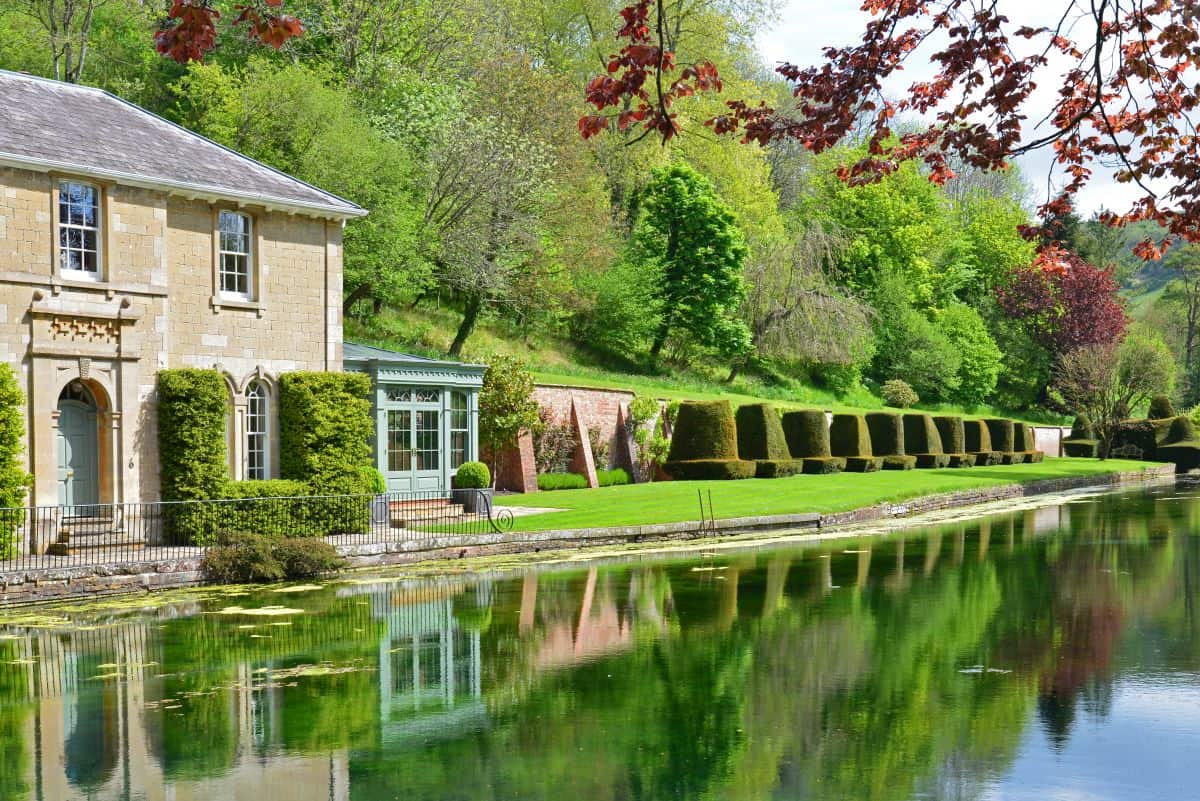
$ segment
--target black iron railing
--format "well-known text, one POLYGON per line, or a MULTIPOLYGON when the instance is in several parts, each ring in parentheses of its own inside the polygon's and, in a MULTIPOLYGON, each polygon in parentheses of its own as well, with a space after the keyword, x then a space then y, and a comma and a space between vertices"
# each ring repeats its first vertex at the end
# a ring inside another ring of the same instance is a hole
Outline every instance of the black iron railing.
POLYGON ((221 500, 0 508, 0 575, 34 569, 63 569, 201 558, 204 549, 230 532, 244 531, 282 537, 322 537, 336 546, 357 546, 426 540, 450 534, 470 536, 505 532, 513 527, 513 518, 510 510, 494 507, 488 490, 455 490, 449 495, 443 492, 396 492, 379 495, 334 495, 225 499, 221 500))

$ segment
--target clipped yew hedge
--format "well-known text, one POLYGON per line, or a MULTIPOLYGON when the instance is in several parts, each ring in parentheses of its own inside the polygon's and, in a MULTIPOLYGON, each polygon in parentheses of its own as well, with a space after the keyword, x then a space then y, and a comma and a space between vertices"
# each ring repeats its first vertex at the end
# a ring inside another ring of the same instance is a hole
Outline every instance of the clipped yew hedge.
POLYGON ((759 460, 786 461, 792 458, 778 412, 772 405, 765 403, 741 405, 736 411, 735 424, 737 434, 738 457, 743 460, 759 460))
POLYGON ((1157 449, 1157 455, 1161 460, 1175 463, 1177 472, 1187 472, 1194 469, 1200 468, 1200 444, 1197 440, 1194 425, 1188 416, 1180 416, 1173 419, 1164 444, 1160 444, 1157 449))
POLYGON ((279 382, 280 473, 282 477, 306 482, 319 495, 368 493, 371 483, 369 472, 374 466, 371 444, 375 433, 369 398, 371 386, 369 377, 358 373, 295 372, 283 375, 279 382))
POLYGON ((882 458, 874 456, 869 428, 864 417, 858 414, 839 413, 834 415, 829 429, 830 447, 832 456, 846 459, 845 470, 849 472, 875 472, 882 468, 882 458))
POLYGON ((984 421, 989 433, 993 449, 999 452, 1007 454, 1015 451, 1015 434, 1013 421, 1009 419, 995 418, 989 418, 984 421))
POLYGON ((664 465, 664 469, 674 480, 729 480, 754 478, 756 471, 756 462, 731 459, 699 459, 675 462, 668 461, 664 465))
POLYGON ((755 478, 777 478, 797 475, 805 471, 806 460, 790 459, 782 460, 755 460, 756 469, 755 478))
POLYGON ((951 454, 966 454, 965 439, 965 429, 963 419, 958 416, 934 416, 933 420, 941 440, 943 452, 951 454))
POLYGON ((965 453, 975 455, 975 466, 986 466, 1000 464, 1002 458, 1000 453, 994 449, 989 428, 983 420, 963 420, 964 432, 965 453))
POLYGON ((737 428, 732 408, 727 400, 701 402, 687 401, 680 404, 676 417, 667 461, 674 463, 697 460, 738 460, 737 428))
POLYGON ((228 387, 220 372, 210 369, 180 368, 163 370, 157 374, 157 421, 160 468, 160 495, 164 501, 206 500, 220 497, 222 489, 229 479, 226 431, 231 402, 228 387))
POLYGON ((797 410, 784 413, 782 420, 782 427, 788 448, 792 457, 798 459, 827 457, 832 456, 830 425, 823 410, 797 410))

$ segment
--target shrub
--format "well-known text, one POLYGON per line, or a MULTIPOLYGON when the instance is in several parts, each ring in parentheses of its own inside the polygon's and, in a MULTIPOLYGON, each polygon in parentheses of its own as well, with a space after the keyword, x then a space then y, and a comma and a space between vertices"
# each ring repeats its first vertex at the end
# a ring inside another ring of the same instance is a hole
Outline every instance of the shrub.
POLYGON ((321 539, 305 538, 284 538, 274 543, 274 556, 281 565, 286 579, 306 579, 315 578, 342 569, 346 564, 346 560, 341 557, 333 545, 321 539))
POLYGON ((1163 425, 1163 421, 1139 420, 1124 420, 1117 425, 1113 438, 1111 448, 1121 448, 1132 446, 1140 451, 1144 459, 1151 460, 1156 459, 1156 451, 1160 436, 1159 427, 1163 428, 1161 433, 1165 435, 1169 429, 1170 421, 1163 425))
POLYGON ((294 372, 282 376, 279 383, 280 468, 282 477, 307 482, 315 495, 364 494, 370 492, 369 479, 364 471, 374 466, 371 443, 375 434, 369 399, 370 379, 365 375, 350 373, 294 372))
POLYGON ((1191 442, 1196 440, 1196 434, 1195 427, 1191 420, 1186 416, 1178 416, 1173 419, 1165 439, 1166 443, 1172 444, 1184 442, 1191 442))
POLYGON ((846 472, 877 472, 882 469, 883 457, 846 457, 846 472))
POLYGON ((533 396, 534 384, 532 376, 521 361, 513 357, 502 355, 494 355, 489 358, 478 401, 479 409, 479 433, 480 443, 494 454, 499 454, 506 447, 514 443, 523 431, 536 429, 539 424, 539 407, 533 396))
POLYGON ((933 418, 941 439, 943 452, 951 454, 966 454, 964 420, 957 416, 937 416, 933 418))
POLYGON ((206 581, 217 583, 243 583, 266 582, 293 579, 312 578, 344 567, 345 563, 332 545, 320 539, 272 538, 262 534, 242 531, 228 531, 219 536, 218 543, 205 551, 201 564, 201 571, 206 581))
POLYGON ((556 419, 551 409, 543 407, 538 410, 539 423, 533 430, 533 443, 536 469, 538 473, 559 473, 567 471, 576 447, 574 428, 567 422, 556 419))
POLYGON ((599 427, 588 427, 587 432, 589 443, 593 457, 594 463, 597 467, 602 469, 608 467, 611 442, 601 437, 601 431, 599 427))
POLYGON ((920 398, 908 383, 900 379, 892 379, 885 382, 881 388, 881 396, 887 405, 898 408, 908 408, 918 403, 920 398))
POLYGON ((904 452, 910 454, 943 454, 942 442, 935 423, 930 415, 921 413, 906 413, 902 417, 904 444, 904 452))
POLYGON ((817 475, 834 474, 842 472, 846 469, 847 460, 843 457, 808 457, 803 459, 803 472, 806 474, 817 475))
POLYGON ((1154 396, 1151 400, 1149 406, 1148 419, 1163 419, 1175 417, 1175 411, 1169 398, 1165 395, 1160 394, 1154 396))
POLYGON ((675 480, 719 480, 746 479, 754 477, 756 470, 756 462, 731 459, 701 459, 678 462, 668 461, 664 464, 664 470, 675 480))
MULTIPOLYGON (((886 412, 873 412, 865 415, 870 436, 873 454, 883 456, 901 456, 905 455, 902 417, 898 414, 886 412)), ((885 468, 888 466, 885 460, 885 468)))
POLYGON ((1080 458, 1095 458, 1098 454, 1099 440, 1069 439, 1062 442, 1063 451, 1066 456, 1080 458))
POLYGON ((1036 442, 1036 433, 1032 425, 1022 422, 1014 422, 1014 446, 1017 451, 1029 454, 1037 451, 1036 442))
POLYGON ((798 475, 807 468, 804 460, 782 459, 784 460, 756 460, 755 478, 778 478, 798 475))
POLYGON ((739 458, 746 460, 787 460, 791 458, 779 415, 772 405, 763 403, 741 405, 737 410, 735 417, 739 458))
POLYGON ((834 414, 829 431, 831 455, 843 457, 873 457, 873 453, 870 434, 865 418, 860 414, 834 414))
POLYGON ((736 460, 738 456, 737 431, 733 411, 728 401, 721 400, 704 402, 688 401, 681 404, 679 408, 667 460, 672 463, 697 460, 736 460))
MULTIPOLYGON (((0 362, 0 509, 24 507, 31 476, 26 472, 21 458, 25 416, 24 396, 21 391, 14 370, 6 363, 0 362)), ((15 539, 24 514, 8 513, 7 520, 0 516, 0 559, 15 557, 16 545, 15 539)))
POLYGON ((993 453, 994 449, 989 428, 983 420, 963 420, 964 430, 965 453, 993 453))
POLYGON ((584 489, 588 488, 587 478, 581 474, 573 473, 547 473, 538 475, 537 480, 538 490, 548 491, 572 489, 584 489))
POLYGON ((641 475, 647 480, 653 480, 655 469, 665 461, 670 443, 665 434, 664 420, 666 412, 660 413, 661 403, 653 397, 638 395, 631 400, 629 407, 629 425, 637 449, 636 460, 641 475), (653 426, 648 425, 652 420, 653 426))
POLYGON ((159 371, 157 378, 157 406, 161 496, 164 501, 204 500, 219 497, 221 489, 227 481, 229 472, 226 445, 226 430, 230 404, 229 390, 225 381, 216 370, 184 368, 159 371))
POLYGON ((631 478, 628 472, 621 468, 612 468, 614 469, 602 470, 597 471, 597 478, 599 486, 603 487, 608 486, 613 486, 626 485, 631 483, 631 478))
POLYGON ((832 455, 830 440, 830 425, 825 413, 820 410, 787 411, 782 417, 781 423, 789 452, 793 458, 827 457, 832 455))
POLYGON ((910 470, 915 468, 917 463, 917 457, 906 455, 888 455, 883 457, 882 468, 886 470, 910 470))
POLYGON ((959 303, 954 303, 946 307, 938 317, 937 326, 958 352, 961 358, 958 370, 958 386, 947 393, 947 399, 971 408, 987 401, 994 392, 1002 369, 1004 356, 989 332, 983 319, 975 308, 959 303))
POLYGON ((491 475, 487 465, 481 462, 468 461, 459 466, 453 479, 453 487, 457 489, 484 489, 491 486, 491 475))
POLYGON ((1013 421, 1008 419, 990 418, 984 421, 989 433, 993 449, 1002 453, 1011 453, 1015 451, 1015 435, 1013 421))
POLYGON ((280 581, 285 578, 283 567, 275 555, 273 540, 261 534, 246 532, 231 532, 220 535, 220 544, 208 548, 203 555, 200 568, 205 580, 212 583, 246 583, 280 581))
POLYGON ((363 469, 364 482, 367 486, 370 493, 376 495, 387 492, 387 483, 386 478, 382 472, 376 468, 372 467, 363 469))
POLYGON ((1091 440, 1095 439, 1095 431, 1090 419, 1087 414, 1081 412, 1075 418, 1073 422, 1071 434, 1071 439, 1076 439, 1091 440))

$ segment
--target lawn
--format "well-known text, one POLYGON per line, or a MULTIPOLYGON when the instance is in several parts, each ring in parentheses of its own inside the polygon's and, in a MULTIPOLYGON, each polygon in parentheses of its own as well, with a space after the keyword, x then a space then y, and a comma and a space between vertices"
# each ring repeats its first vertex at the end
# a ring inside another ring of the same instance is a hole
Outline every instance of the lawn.
POLYGON ((730 481, 670 482, 617 486, 586 490, 570 490, 498 497, 498 506, 554 508, 564 510, 515 518, 515 531, 528 531, 652 524, 697 520, 700 516, 697 491, 711 496, 714 515, 717 519, 813 512, 831 513, 951 491, 1056 478, 1093 475, 1142 469, 1150 465, 1140 461, 1048 458, 1042 463, 963 469, 893 471, 730 481))

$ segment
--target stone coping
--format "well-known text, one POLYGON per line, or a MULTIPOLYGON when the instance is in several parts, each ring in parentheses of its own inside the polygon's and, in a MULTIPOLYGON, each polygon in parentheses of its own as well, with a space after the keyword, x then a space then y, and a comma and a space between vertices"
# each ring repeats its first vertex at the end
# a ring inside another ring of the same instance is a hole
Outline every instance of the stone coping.
MULTIPOLYGON (((722 538, 769 533, 834 533, 860 524, 911 517, 922 513, 964 508, 1001 501, 1089 488, 1100 489, 1175 480, 1175 467, 1170 463, 1136 470, 1097 475, 1065 477, 936 494, 830 514, 806 513, 631 526, 470 535, 442 534, 406 531, 394 541, 364 544, 340 543, 337 550, 349 560, 352 569, 478 557, 542 552, 644 542, 722 538)), ((31 569, 0 573, 0 604, 43 602, 63 598, 151 590, 200 583, 200 550, 170 560, 143 560, 84 567, 31 569)))

